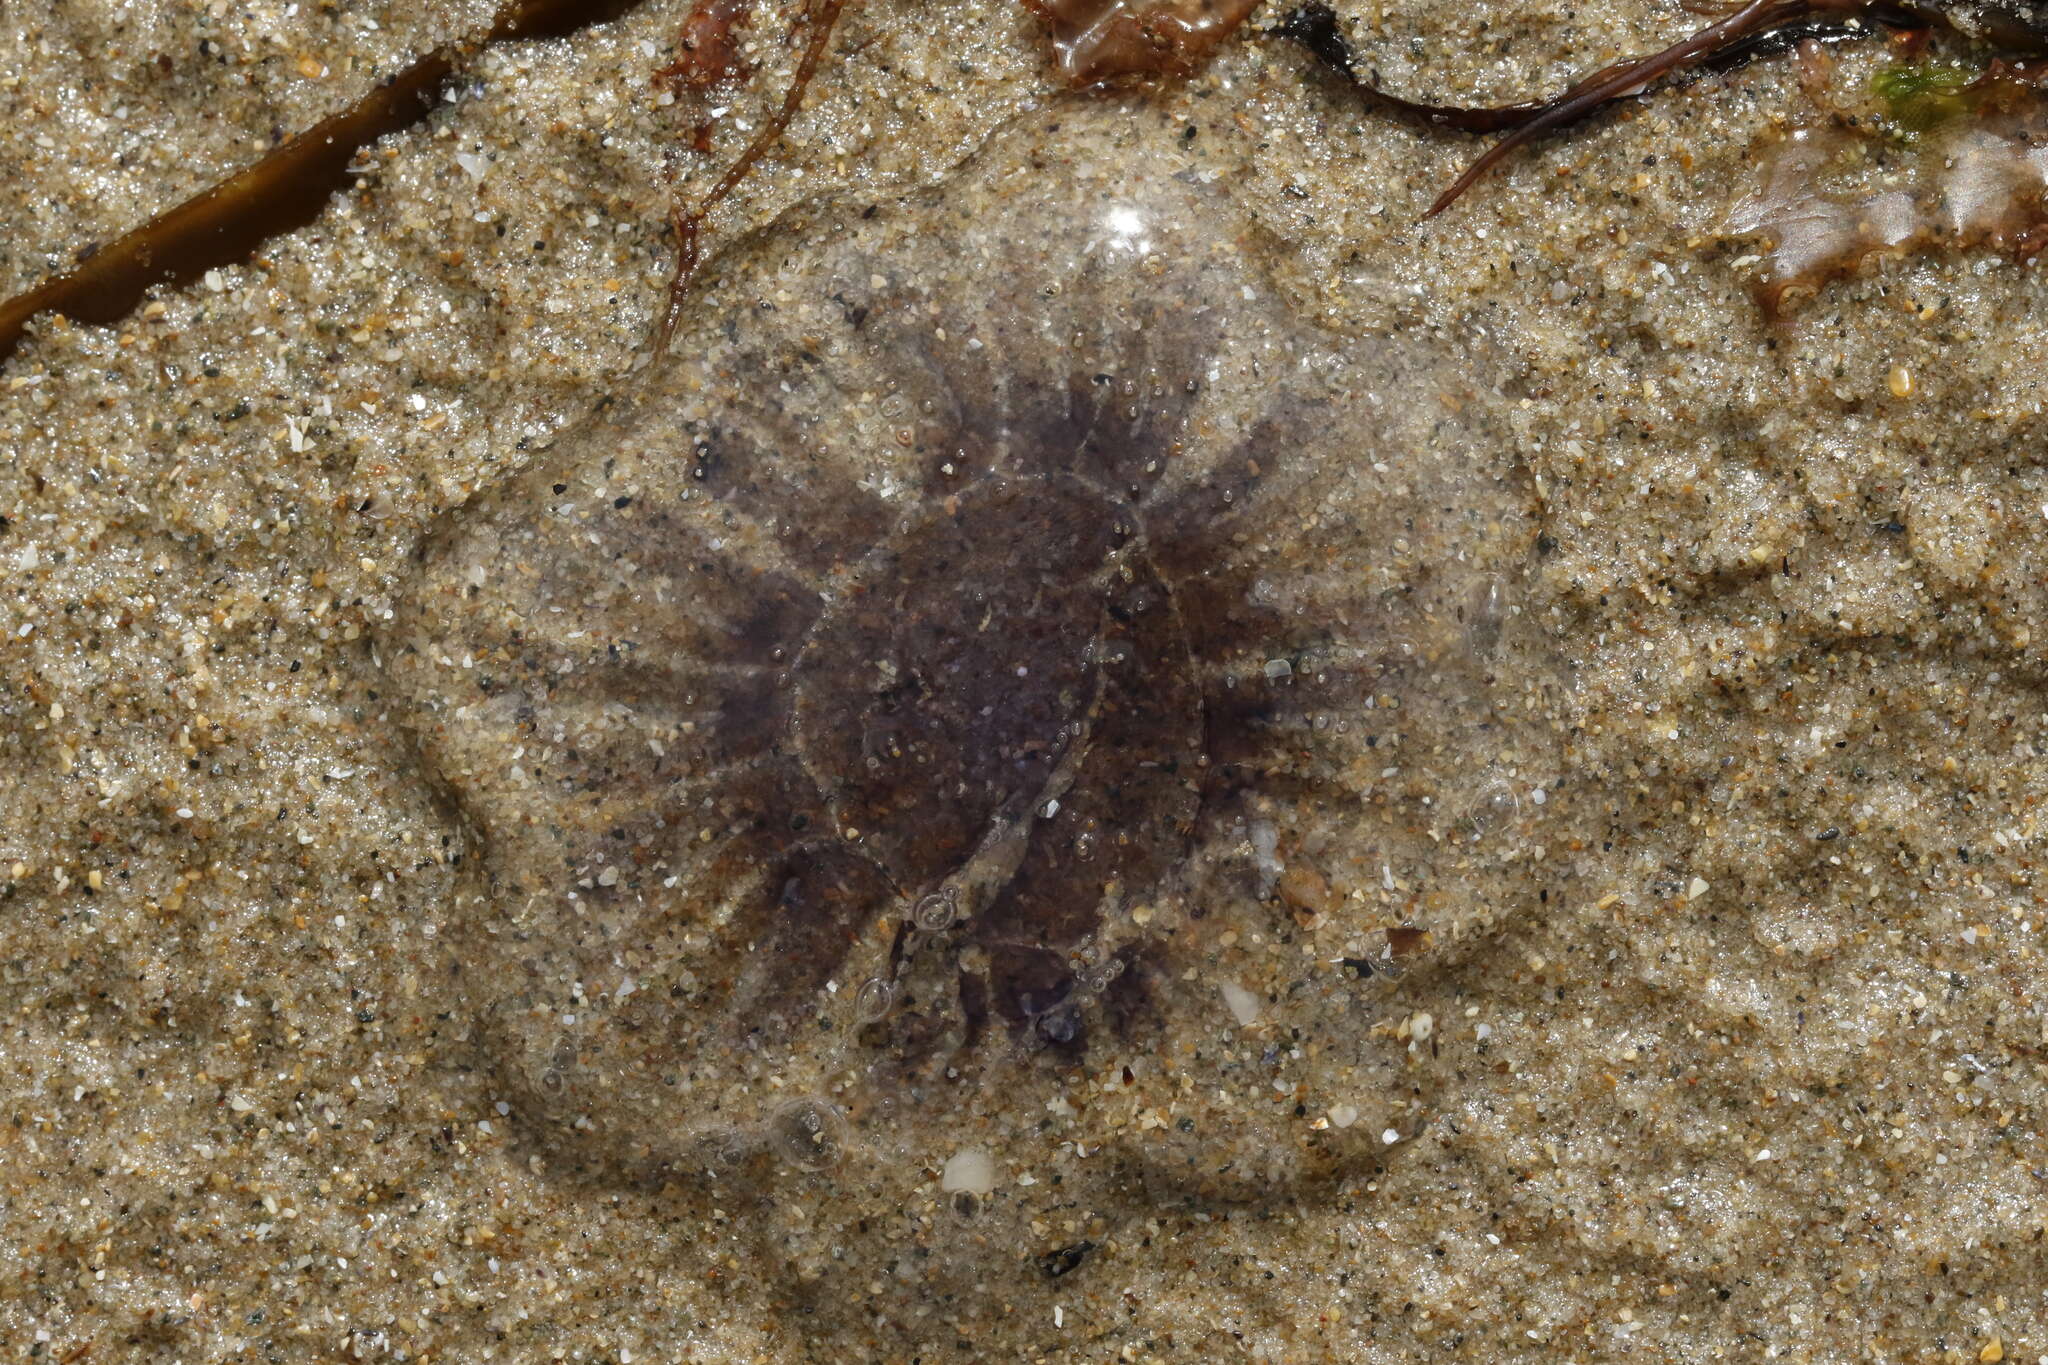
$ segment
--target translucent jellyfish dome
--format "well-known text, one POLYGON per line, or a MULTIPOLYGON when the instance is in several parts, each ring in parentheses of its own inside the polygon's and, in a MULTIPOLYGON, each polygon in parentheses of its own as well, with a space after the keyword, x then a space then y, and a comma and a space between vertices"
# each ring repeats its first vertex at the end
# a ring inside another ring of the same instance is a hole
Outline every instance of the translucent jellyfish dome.
POLYGON ((1000 1173, 1058 1134, 1125 1153, 1153 1193, 1313 1178, 1373 1151, 1423 1103, 1375 1016, 1374 982, 1534 895, 1522 861, 1557 813, 1542 800, 1558 764, 1546 642, 1518 605, 1534 551, 1528 491, 1498 424, 1497 368, 1481 341, 1423 331, 1340 337, 1303 318, 1270 272, 1285 251, 1232 196, 1228 173, 1167 126, 1077 102, 1013 127, 942 186, 901 197, 820 206, 731 252, 663 362, 532 467, 449 516, 380 652, 475 843, 462 972, 504 1089, 541 1153, 606 1180, 881 1169, 912 1147, 915 1115, 972 1127, 998 1202, 1032 1203, 1000 1173))

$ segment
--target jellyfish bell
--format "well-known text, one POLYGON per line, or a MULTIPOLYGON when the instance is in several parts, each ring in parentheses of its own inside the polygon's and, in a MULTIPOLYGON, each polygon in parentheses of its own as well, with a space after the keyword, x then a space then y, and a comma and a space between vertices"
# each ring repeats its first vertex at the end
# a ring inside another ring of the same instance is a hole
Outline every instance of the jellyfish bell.
MULTIPOLYGON (((1559 761, 1546 638, 1518 603, 1535 539, 1485 347, 1420 332, 1343 338, 1305 321, 1265 272, 1282 250, 1172 133, 1081 103, 1017 125, 939 188, 875 206, 831 206, 730 256, 662 363, 531 468, 453 514, 431 539, 380 650, 426 755, 477 836, 462 979, 485 1017, 488 1059, 553 1162, 628 1181, 687 1168, 794 1172, 860 1189, 917 1140, 911 1114, 974 1123, 996 1169, 1060 1142, 1129 1152, 1142 1200, 1261 1189, 1363 1160, 1384 1125, 1311 1126, 1311 1099, 1406 1122, 1427 1102, 1412 1057, 1373 1034, 1378 1002, 1337 962, 1420 922, 1443 943, 1533 896, 1515 850, 1567 804, 1485 804, 1488 839, 1445 839, 1463 786, 1549 782, 1559 761), (702 1163, 706 1134, 783 1156, 780 1163, 702 1163), (1142 251, 1098 249, 1117 213, 1142 226, 1142 251), (1261 1001, 1250 1024, 1222 1005, 1224 979, 1261 1001), (1248 1140, 1272 1153, 1253 1167, 1225 1155, 1248 1140), (1270 829, 1262 875, 1242 831, 1270 829)), ((974 1222, 1023 1215, 1030 1198, 998 1188, 974 1222)))

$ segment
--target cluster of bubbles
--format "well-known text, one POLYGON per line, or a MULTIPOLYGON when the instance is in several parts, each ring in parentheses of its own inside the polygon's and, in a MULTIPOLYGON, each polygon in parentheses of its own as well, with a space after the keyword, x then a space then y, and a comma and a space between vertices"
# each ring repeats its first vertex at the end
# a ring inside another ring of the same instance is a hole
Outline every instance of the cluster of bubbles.
POLYGON ((1078 1036, 1082 1019, 1091 1005, 1125 970, 1125 961, 1111 957, 1081 967, 1075 972, 1072 987, 1065 996, 1034 1018, 1031 1037, 1037 1046, 1068 1043, 1078 1036))
MULTIPOLYGON (((813 1172, 833 1166, 843 1158, 850 1142, 850 1126, 840 1107, 817 1095, 800 1095, 784 1102, 771 1113, 759 1137, 776 1157, 799 1170, 813 1172)), ((960 919, 959 892, 950 886, 921 896, 910 908, 908 919, 911 927, 891 976, 870 976, 856 991, 852 1007, 857 1023, 865 1025, 886 1019, 899 994, 898 984, 921 949, 933 938, 951 928, 960 919)), ((714 1165, 736 1166, 756 1144, 751 1135, 735 1130, 723 1131, 711 1152, 714 1165)))
POLYGON ((770 1116, 768 1122, 768 1140, 773 1151, 786 1162, 802 1170, 815 1171, 836 1164, 842 1157, 848 1144, 848 1126, 845 1116, 835 1105, 815 1096, 799 1096, 783 1103, 770 1116))
POLYGON ((898 980, 907 973, 913 960, 928 941, 951 927, 959 917, 959 896, 955 888, 947 887, 923 896, 914 903, 909 914, 910 930, 891 977, 875 976, 863 981, 854 996, 854 1013, 857 1023, 864 1024, 878 1022, 888 1015, 898 995, 898 980))
POLYGON ((791 1167, 809 1174, 824 1171, 843 1162, 852 1144, 851 1125, 841 1108, 819 1095, 801 1094, 781 1102, 759 1126, 722 1126, 700 1133, 695 1152, 704 1169, 715 1174, 730 1174, 742 1168, 752 1156, 764 1151, 791 1167))

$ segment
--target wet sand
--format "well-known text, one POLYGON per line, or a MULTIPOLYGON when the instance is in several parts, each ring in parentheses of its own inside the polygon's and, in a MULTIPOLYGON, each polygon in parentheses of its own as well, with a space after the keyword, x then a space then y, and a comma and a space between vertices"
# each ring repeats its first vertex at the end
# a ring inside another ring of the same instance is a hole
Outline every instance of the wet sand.
MULTIPOLYGON (((1289 1099, 1248 1131, 1283 1148, 1368 1136, 1316 1177, 1181 1190, 1088 1167, 1144 1148, 1148 1109, 1216 1132, 1213 1096, 1133 1105, 1108 1057, 1030 1082, 1065 1093, 1035 1160, 997 1163, 989 1221, 961 1220, 945 1174, 961 1123, 942 1111, 827 1170, 660 1183, 591 1173, 573 1136, 515 1106, 467 950, 486 834, 461 784, 435 768, 387 657, 425 539, 485 503, 635 381, 666 280, 668 170, 701 183, 718 159, 679 155, 688 119, 652 88, 682 8, 660 3, 576 40, 494 50, 446 110, 378 149, 358 187, 314 226, 110 329, 45 325, 0 374, 0 860, 5 1340, 22 1358, 546 1360, 1321 1359, 2034 1360, 2044 1344, 2043 978, 2032 854, 2043 778, 2038 625, 2044 576, 2040 272, 1981 252, 1874 263, 1773 328, 1749 295, 1757 245, 1719 232, 1762 157, 1814 109, 1785 60, 1659 97, 1510 164, 1436 222, 1414 218, 1477 147, 1370 115, 1291 46, 1239 41, 1184 85, 1083 97, 1060 92, 1020 5, 864 6, 786 144, 720 217, 706 307, 745 308, 778 256, 855 202, 962 183, 953 168, 1028 124, 1129 125, 1183 147, 1256 228, 1260 271, 1290 315, 1348 345, 1401 336, 1467 356, 1490 413, 1477 460, 1513 466, 1532 537, 1513 607, 1561 664, 1543 680, 1555 768, 1512 792, 1520 855, 1458 880, 1347 873, 1341 826, 1316 854, 1336 893, 1224 906, 1229 923, 1280 922, 1289 942, 1236 940, 1205 965, 1344 1006, 1168 1019, 1274 1070, 1289 1099), (1429 929, 1429 947, 1394 981, 1344 968, 1347 944, 1394 919, 1429 929), (1346 1029, 1346 1049, 1301 1049, 1282 1018, 1346 1029), (1385 1142, 1357 1122, 1420 1095, 1385 1142), (1331 1058, 1373 1058, 1369 1094, 1331 1058)), ((327 110, 465 18, 398 4, 364 19, 257 6, 153 19, 110 4, 15 15, 4 49, 6 286, 16 289, 327 110)), ((1692 16, 1624 1, 1508 18, 1423 2, 1339 8, 1367 63, 1418 97, 1512 98, 1678 35, 1692 16)), ((736 149, 794 55, 768 41, 718 148, 736 149)), ((975 1101, 1010 1140, 1032 1131, 998 1088, 975 1101)), ((1877 49, 1838 52, 1845 89, 1883 60, 1877 49)))

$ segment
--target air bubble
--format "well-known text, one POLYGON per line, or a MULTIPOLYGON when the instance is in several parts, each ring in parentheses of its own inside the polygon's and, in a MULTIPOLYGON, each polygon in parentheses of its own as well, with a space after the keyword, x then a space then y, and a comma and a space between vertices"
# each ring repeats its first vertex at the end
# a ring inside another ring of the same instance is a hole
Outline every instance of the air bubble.
POLYGON ((879 1021, 887 1015, 894 1001, 895 990, 893 982, 876 976, 863 982, 855 995, 854 1008, 857 1019, 864 1023, 879 1021))
POLYGON ((1511 825, 1518 814, 1520 801, 1515 789, 1504 781, 1495 781, 1484 786, 1474 795, 1459 814, 1457 824, 1460 837, 1465 843, 1477 843, 1511 825))
POLYGON ((777 1109, 769 1120, 769 1139, 776 1152, 786 1161, 802 1170, 818 1170, 837 1162, 843 1155, 846 1144, 846 1125, 843 1115, 830 1103, 814 1097, 798 1097, 787 1102, 777 1109))
POLYGON ((1125 963, 1120 959, 1111 959, 1090 971, 1082 979, 1083 988, 1094 995, 1104 991, 1121 975, 1125 968, 1125 963))
POLYGON ((940 933, 953 923, 957 909, 956 894, 949 889, 923 896, 913 908, 912 919, 917 929, 928 934, 940 933))

